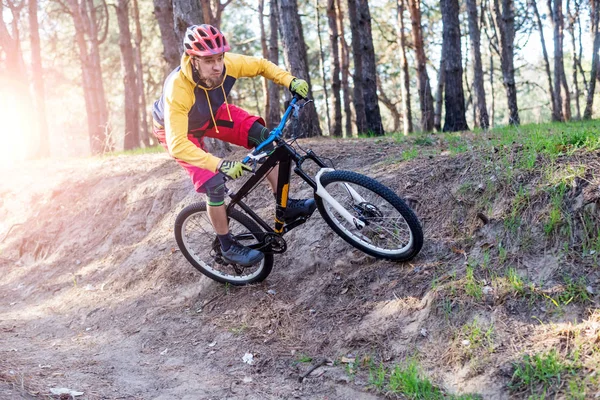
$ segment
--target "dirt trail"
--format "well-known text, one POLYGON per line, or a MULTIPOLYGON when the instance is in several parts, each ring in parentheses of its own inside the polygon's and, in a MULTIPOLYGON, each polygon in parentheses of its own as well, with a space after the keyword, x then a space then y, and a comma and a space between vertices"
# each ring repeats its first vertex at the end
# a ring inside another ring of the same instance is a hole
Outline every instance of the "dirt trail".
MULTIPOLYGON (((166 154, 159 154, 70 161, 57 165, 43 161, 3 171, 0 193, 0 248, 0 398, 50 397, 50 388, 65 388, 84 393, 79 399, 373 399, 382 397, 368 387, 368 367, 358 365, 354 374, 340 357, 398 363, 418 352, 423 368, 437 385, 450 393, 480 393, 486 398, 507 398, 505 366, 517 353, 508 347, 515 332, 525 338, 535 330, 530 321, 512 315, 506 306, 485 305, 461 309, 455 317, 466 321, 475 314, 495 323, 498 352, 490 357, 493 368, 474 369, 453 359, 445 320, 432 287, 445 281, 450 270, 464 271, 465 257, 454 231, 457 222, 469 227, 478 221, 453 203, 454 191, 464 176, 470 157, 441 157, 400 162, 403 146, 388 140, 352 141, 314 140, 300 142, 320 154, 334 154, 335 167, 369 174, 405 196, 416 209, 424 225, 426 243, 420 256, 410 263, 396 264, 364 256, 335 235, 316 213, 307 224, 286 236, 289 252, 276 257, 274 271, 264 283, 244 288, 227 287, 209 280, 192 268, 178 251, 171 229, 176 215, 183 207, 199 199, 183 171, 166 154), (335 363, 321 367, 301 383, 297 378, 309 369, 308 355, 314 364, 323 357, 335 363), (242 362, 245 353, 253 354, 253 365, 242 362)), ((273 205, 265 186, 264 193, 253 200, 260 213, 272 213, 273 205)), ((293 181, 293 197, 310 196, 310 188, 293 181)), ((584 310, 573 308, 572 320, 581 320, 584 310)))

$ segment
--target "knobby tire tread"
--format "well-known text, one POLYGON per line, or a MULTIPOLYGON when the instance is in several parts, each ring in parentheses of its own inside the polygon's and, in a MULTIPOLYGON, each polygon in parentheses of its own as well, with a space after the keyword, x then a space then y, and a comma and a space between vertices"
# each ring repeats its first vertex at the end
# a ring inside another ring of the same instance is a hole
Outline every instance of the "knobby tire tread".
MULTIPOLYGON (((233 281, 214 274, 202 267, 193 257, 188 251, 184 244, 182 234, 182 229, 184 221, 193 214, 207 212, 206 202, 198 202, 185 207, 178 215, 175 222, 174 232, 177 244, 182 253, 191 265, 203 274, 212 279, 221 283, 228 283, 233 285, 240 286, 260 282, 267 278, 271 271, 273 266, 273 254, 264 254, 264 265, 259 274, 254 278, 247 281, 233 281)), ((246 228, 249 232, 256 233, 263 231, 250 217, 235 209, 228 210, 228 219, 233 219, 237 221, 246 228)))
POLYGON ((341 237, 348 243, 362 251, 377 258, 380 258, 403 262, 412 259, 418 254, 422 247, 423 243, 423 234, 420 222, 414 213, 410 208, 399 196, 386 186, 374 179, 351 171, 338 170, 325 173, 321 176, 320 181, 325 188, 329 183, 342 182, 354 183, 372 191, 388 202, 402 215, 413 235, 413 245, 409 250, 404 253, 393 255, 387 255, 368 248, 358 243, 352 238, 346 235, 329 216, 325 208, 324 202, 322 198, 315 194, 315 201, 321 215, 327 224, 341 237))

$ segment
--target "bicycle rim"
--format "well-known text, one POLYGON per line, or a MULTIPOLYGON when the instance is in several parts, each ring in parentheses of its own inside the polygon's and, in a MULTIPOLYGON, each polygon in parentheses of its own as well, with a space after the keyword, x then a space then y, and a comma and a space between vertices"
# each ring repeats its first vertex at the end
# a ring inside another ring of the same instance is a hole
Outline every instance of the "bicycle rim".
MULTIPOLYGON (((220 256, 220 245, 207 214, 205 205, 202 204, 189 212, 182 211, 176 222, 176 236, 180 248, 182 252, 194 267, 207 276, 219 282, 240 285, 261 281, 269 274, 272 266, 272 255, 265 255, 265 258, 255 265, 243 267, 236 264, 229 263, 220 256)), ((229 233, 243 245, 250 246, 257 243, 257 237, 260 233, 260 229, 253 224, 244 216, 238 213, 234 213, 229 216, 229 233)))
POLYGON ((321 182, 329 194, 347 211, 355 218, 364 223, 364 227, 360 227, 344 218, 338 210, 326 201, 320 199, 322 213, 327 223, 347 241, 356 247, 374 256, 396 260, 405 260, 414 257, 422 247, 422 231, 415 215, 402 200, 389 189, 377 181, 362 175, 346 171, 336 171, 323 175, 321 182))

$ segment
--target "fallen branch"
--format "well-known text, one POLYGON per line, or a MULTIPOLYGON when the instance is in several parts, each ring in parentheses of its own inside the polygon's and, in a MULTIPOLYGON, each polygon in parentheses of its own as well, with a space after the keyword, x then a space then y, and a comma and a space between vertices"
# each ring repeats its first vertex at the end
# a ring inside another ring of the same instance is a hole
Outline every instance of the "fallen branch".
POLYGON ((309 375, 315 370, 324 365, 328 362, 328 360, 324 358, 314 365, 305 373, 298 378, 299 382, 302 383, 305 378, 309 375))

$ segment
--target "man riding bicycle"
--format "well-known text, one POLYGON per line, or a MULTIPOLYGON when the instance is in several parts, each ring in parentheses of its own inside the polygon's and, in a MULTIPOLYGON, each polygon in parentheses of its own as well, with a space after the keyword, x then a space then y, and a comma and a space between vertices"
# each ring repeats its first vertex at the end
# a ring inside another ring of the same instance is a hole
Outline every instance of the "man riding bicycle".
MULTIPOLYGON (((262 76, 289 89, 293 93, 306 97, 309 87, 307 82, 294 76, 265 59, 229 53, 230 46, 222 33, 210 24, 189 26, 184 37, 184 51, 180 66, 171 72, 165 81, 161 97, 153 104, 153 133, 169 153, 189 174, 198 193, 206 193, 208 215, 220 242, 223 258, 229 262, 245 266, 255 264, 263 258, 262 252, 241 245, 230 235, 224 202, 226 177, 237 179, 252 168, 240 162, 221 159, 204 150, 204 137, 212 137, 247 148, 256 147, 270 135, 263 118, 253 116, 237 106, 228 103, 227 96, 238 78, 262 76)), ((316 206, 313 199, 298 200, 289 198, 283 219, 289 221, 312 213, 316 206)), ((276 193, 278 171, 274 168, 267 177, 273 193, 276 193)))

